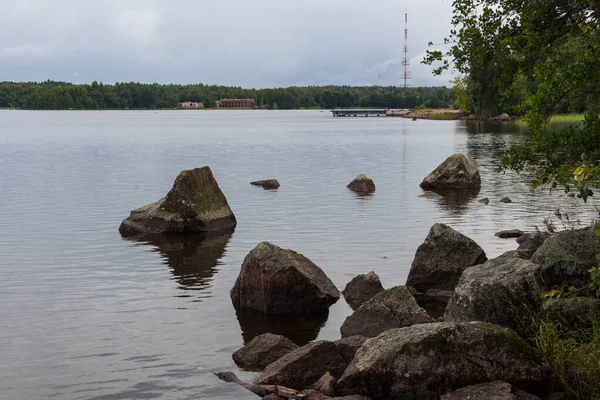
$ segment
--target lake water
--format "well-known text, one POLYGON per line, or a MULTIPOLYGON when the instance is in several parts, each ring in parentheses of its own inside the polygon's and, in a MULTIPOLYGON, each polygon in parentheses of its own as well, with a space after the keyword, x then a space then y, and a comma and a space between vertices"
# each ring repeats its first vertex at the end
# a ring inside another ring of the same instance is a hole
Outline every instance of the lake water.
POLYGON ((299 251, 323 268, 340 290, 355 275, 375 270, 387 288, 404 283, 415 251, 435 222, 444 222, 476 240, 491 258, 516 247, 514 240, 499 240, 493 234, 502 229, 543 227, 542 219, 552 217, 558 205, 574 219, 591 220, 593 208, 560 192, 531 191, 524 176, 494 173, 504 147, 523 138, 515 127, 448 121, 414 121, 397 118, 334 118, 326 111, 210 111, 64 112, 0 111, 0 398, 5 399, 255 399, 254 395, 233 384, 221 382, 211 373, 230 369, 246 380, 254 376, 237 370, 230 355, 258 332, 285 332, 301 343, 318 339, 338 339, 341 324, 351 311, 342 298, 318 321, 268 320, 256 315, 237 316, 228 296, 245 255, 262 240, 299 251), (209 164, 239 223, 234 233, 206 241, 167 241, 148 243, 125 240, 118 233, 119 224, 133 209, 164 196, 180 171, 209 164), (418 184, 438 164, 455 152, 463 152, 476 161, 482 172, 481 196, 491 199, 487 207, 472 199, 448 199, 424 195, 418 184), (374 179, 377 189, 371 197, 358 197, 345 187, 360 172, 374 179), (248 185, 254 179, 277 178, 282 186, 275 192, 248 185), (507 194, 514 202, 506 205, 498 201, 507 194))

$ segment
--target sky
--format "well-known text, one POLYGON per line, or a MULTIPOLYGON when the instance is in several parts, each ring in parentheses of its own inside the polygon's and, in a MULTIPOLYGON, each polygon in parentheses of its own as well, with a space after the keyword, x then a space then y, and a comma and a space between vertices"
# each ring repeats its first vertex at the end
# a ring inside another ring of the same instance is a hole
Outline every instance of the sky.
POLYGON ((316 85, 399 85, 401 81, 404 38, 404 13, 408 13, 408 45, 412 86, 450 86, 451 75, 432 76, 432 67, 421 64, 429 42, 440 43, 450 30, 451 0, 134 0, 133 0, 0 0, 0 81, 39 81, 47 79, 77 83, 101 82, 200 83, 259 88, 316 85))

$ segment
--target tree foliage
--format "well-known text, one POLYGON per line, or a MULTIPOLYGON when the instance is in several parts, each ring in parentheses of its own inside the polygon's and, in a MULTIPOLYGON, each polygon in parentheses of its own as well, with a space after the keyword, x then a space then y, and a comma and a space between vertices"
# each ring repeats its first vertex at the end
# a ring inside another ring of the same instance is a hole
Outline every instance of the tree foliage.
POLYGON ((189 101, 202 102, 209 108, 214 107, 216 101, 222 98, 253 98, 260 108, 275 109, 358 107, 413 108, 418 106, 431 107, 446 107, 454 102, 455 98, 453 91, 444 87, 414 88, 402 89, 395 87, 366 86, 360 87, 343 86, 307 87, 296 87, 265 89, 245 89, 238 87, 231 87, 199 84, 189 85, 168 85, 133 83, 118 83, 111 85, 96 82, 79 85, 61 82, 46 81, 41 83, 30 82, 20 83, 0 82, 0 107, 31 109, 144 109, 175 108, 179 102, 189 101))
POLYGON ((535 136, 530 146, 511 149, 504 158, 503 167, 515 169, 534 168, 537 173, 536 184, 548 183, 554 186, 564 185, 565 189, 577 188, 585 200, 598 185, 600 158, 600 140, 598 117, 600 106, 600 41, 600 3, 596 0, 453 0, 453 28, 445 42, 449 47, 448 51, 430 50, 423 62, 437 67, 433 72, 438 74, 451 68, 463 76, 456 85, 460 108, 483 115, 505 112, 521 115, 535 136), (544 128, 553 114, 571 111, 587 113, 583 126, 570 128, 557 132, 550 132, 544 128))

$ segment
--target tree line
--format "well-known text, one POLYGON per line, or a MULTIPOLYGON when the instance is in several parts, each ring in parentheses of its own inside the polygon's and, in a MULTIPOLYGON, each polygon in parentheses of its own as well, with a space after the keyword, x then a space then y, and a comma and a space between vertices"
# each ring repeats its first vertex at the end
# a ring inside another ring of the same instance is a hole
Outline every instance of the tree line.
POLYGON ((447 107, 455 102, 456 98, 452 90, 444 87, 427 87, 405 88, 374 86, 322 86, 297 87, 262 89, 246 89, 237 87, 197 84, 186 85, 168 84, 123 83, 109 84, 94 82, 90 84, 75 84, 63 82, 46 81, 42 82, 0 82, 0 108, 41 109, 157 109, 176 108, 179 102, 202 102, 208 108, 214 108, 217 100, 224 98, 250 98, 255 100, 258 107, 268 109, 330 108, 341 107, 370 107, 403 108, 428 107, 432 108, 447 107))

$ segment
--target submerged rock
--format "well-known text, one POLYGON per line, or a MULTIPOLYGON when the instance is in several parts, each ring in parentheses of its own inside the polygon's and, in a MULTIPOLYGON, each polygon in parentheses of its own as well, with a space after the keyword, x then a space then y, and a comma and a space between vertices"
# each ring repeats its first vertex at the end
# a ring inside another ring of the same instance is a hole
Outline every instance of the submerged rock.
POLYGON ((250 182, 251 185, 264 187, 262 188, 266 189, 276 189, 280 187, 280 186, 279 182, 275 179, 269 179, 267 180, 261 180, 250 182))
MULTIPOLYGON (((433 224, 424 242, 418 247, 407 279, 406 284, 435 299, 441 294, 446 293, 450 295, 465 269, 474 265, 481 264, 487 260, 485 253, 481 247, 471 239, 444 224, 433 224)), ((439 301, 448 301, 446 298, 439 301)))
POLYGON ((489 203, 489 199, 487 198, 481 198, 483 199, 479 199, 478 202, 483 204, 488 205, 489 203))
POLYGON ((209 167, 205 167, 182 171, 177 177, 171 189, 164 198, 134 210, 120 225, 119 232, 124 236, 129 236, 210 233, 232 230, 236 225, 236 219, 216 181, 209 167))
POLYGON ((288 249, 283 249, 267 242, 263 242, 258 245, 245 257, 240 273, 230 294, 234 305, 240 308, 248 308, 269 314, 305 314, 328 310, 329 306, 337 301, 340 296, 338 289, 319 267, 307 258, 300 254, 288 249))
POLYGON ((377 274, 372 271, 367 274, 362 274, 357 276, 350 281, 342 292, 346 301, 354 311, 367 301, 377 294, 383 291, 384 289, 377 274))
POLYGON ((361 194, 365 194, 372 193, 375 189, 375 185, 373 181, 364 174, 361 174, 355 178, 352 182, 346 186, 353 191, 361 194))
POLYGON ((376 399, 389 398, 405 399, 436 398, 445 393, 470 385, 496 380, 506 381, 521 389, 535 392, 545 389, 547 382, 547 375, 537 351, 515 333, 509 329, 481 322, 459 324, 441 323, 424 324, 390 330, 366 342, 360 349, 337 383, 335 391, 339 394, 364 394, 376 399))
POLYGON ((307 388, 321 378, 324 374, 328 372, 336 379, 340 377, 349 363, 342 357, 338 348, 334 343, 323 340, 306 345, 291 352, 267 366, 263 374, 254 381, 255 384, 266 385, 280 385, 299 390, 307 388))
POLYGON ((539 397, 518 389, 512 385, 508 383, 500 381, 494 381, 470 386, 460 389, 442 396, 440 400, 524 400, 539 400, 539 397))
POLYGON ((434 322, 424 309, 420 307, 409 289, 405 286, 397 286, 380 293, 375 296, 358 308, 353 314, 346 318, 341 328, 342 337, 346 337, 360 335, 368 337, 374 337, 385 331, 390 329, 408 326, 415 324, 434 322))
POLYGON ((556 285, 560 286, 564 283, 568 286, 573 286, 577 289, 587 288, 589 281, 589 269, 597 265, 596 254, 600 253, 600 237, 595 235, 594 231, 588 228, 573 230, 567 230, 556 233, 546 239, 536 252, 532 256, 531 261, 541 266, 541 276, 547 288, 556 285))
POLYGON ((539 277, 539 266, 527 260, 521 259, 515 250, 504 254, 497 258, 489 260, 483 264, 468 268, 463 273, 446 308, 444 321, 451 322, 483 321, 511 328, 522 334, 526 334, 530 324, 530 313, 539 310, 542 287, 539 277))
POLYGON ((495 236, 503 239, 508 238, 518 238, 523 235, 524 235, 524 232, 518 229, 514 229, 510 230, 506 230, 502 231, 496 233, 495 236))
POLYGON ((425 190, 434 190, 438 189, 449 190, 479 189, 481 185, 481 180, 479 171, 476 165, 471 160, 461 153, 458 153, 448 158, 424 179, 420 185, 425 190))
POLYGON ((505 203, 512 203, 512 200, 508 197, 504 197, 500 199, 500 202, 505 203))
POLYGON ((236 364, 240 367, 248 370, 255 371, 263 370, 266 366, 299 347, 290 340, 280 335, 275 335, 270 333, 266 333, 256 337, 242 348, 233 353, 232 357, 236 364))

